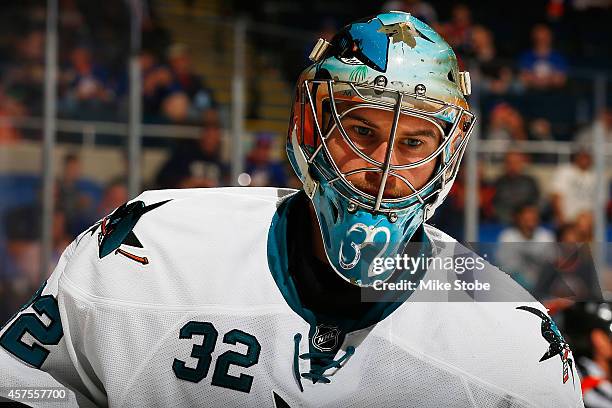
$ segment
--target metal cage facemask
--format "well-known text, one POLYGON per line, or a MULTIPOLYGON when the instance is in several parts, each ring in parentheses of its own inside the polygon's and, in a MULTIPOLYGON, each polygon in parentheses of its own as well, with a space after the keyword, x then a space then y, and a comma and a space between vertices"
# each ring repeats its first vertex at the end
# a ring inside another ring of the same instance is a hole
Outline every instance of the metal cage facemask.
POLYGON ((447 184, 454 180, 474 122, 474 115, 464 108, 418 94, 410 94, 387 88, 330 80, 305 80, 301 88, 299 121, 295 123, 301 127, 301 131, 293 130, 290 153, 291 163, 303 173, 305 190, 313 202, 330 266, 344 279, 359 286, 372 286, 376 280, 387 281, 395 270, 375 268, 375 258, 393 257, 402 251, 416 230, 428 217, 428 206, 432 206, 447 184), (392 115, 391 130, 387 138, 383 161, 372 157, 363 146, 356 142, 344 125, 344 119, 362 109, 373 109, 388 112, 392 115), (397 128, 403 114, 423 121, 439 132, 439 143, 424 156, 415 161, 397 154, 394 161, 394 151, 398 154, 397 128), (343 142, 349 154, 364 163, 362 167, 343 172, 329 145, 332 137, 343 142), (433 173, 423 185, 415 187, 406 173, 432 162, 436 162, 433 173), (366 191, 353 183, 350 177, 362 173, 377 173, 375 191, 366 191), (386 187, 392 177, 404 185, 406 194, 386 196, 386 187), (298 140, 298 132, 303 136, 298 140))
POLYGON ((416 93, 406 93, 390 88, 330 80, 306 80, 302 87, 304 103, 301 111, 302 141, 298 140, 308 164, 313 166, 338 193, 351 202, 350 208, 361 208, 373 212, 387 214, 393 221, 405 209, 417 203, 424 204, 443 189, 445 181, 454 179, 458 165, 474 123, 474 115, 466 109, 416 93), (391 131, 386 140, 384 159, 377 159, 368 155, 368 149, 345 128, 344 120, 362 109, 374 109, 392 113, 391 131), (439 132, 439 144, 425 155, 401 153, 397 134, 398 124, 402 115, 417 118, 439 132), (348 152, 364 162, 364 166, 342 172, 328 147, 333 134, 341 139, 348 152), (416 188, 407 175, 410 170, 424 166, 433 161, 437 162, 434 173, 425 184, 416 188), (375 192, 370 188, 366 191, 353 183, 350 177, 360 173, 376 173, 378 184, 375 192), (403 185, 404 195, 387 194, 387 186, 393 177, 403 185))

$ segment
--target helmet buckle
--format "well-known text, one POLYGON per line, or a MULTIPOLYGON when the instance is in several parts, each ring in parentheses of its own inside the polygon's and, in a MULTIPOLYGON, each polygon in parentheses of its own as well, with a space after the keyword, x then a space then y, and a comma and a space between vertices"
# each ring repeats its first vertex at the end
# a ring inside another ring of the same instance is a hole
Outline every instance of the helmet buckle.
POLYGON ((459 86, 463 94, 463 95, 467 96, 471 94, 471 82, 470 75, 468 71, 461 71, 463 72, 459 72, 459 86))
POLYGON ((326 51, 329 47, 330 43, 325 40, 321 38, 319 38, 316 43, 311 52, 309 56, 309 59, 315 63, 321 60, 326 51))

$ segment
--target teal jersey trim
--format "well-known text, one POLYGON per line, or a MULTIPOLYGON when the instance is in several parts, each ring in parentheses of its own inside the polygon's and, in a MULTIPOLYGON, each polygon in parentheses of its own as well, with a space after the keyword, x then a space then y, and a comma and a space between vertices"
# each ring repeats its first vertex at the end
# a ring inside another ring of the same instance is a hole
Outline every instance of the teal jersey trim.
MULTIPOLYGON (((359 320, 350 319, 330 313, 325 315, 315 314, 302 304, 293 278, 289 272, 288 247, 288 216, 299 192, 282 202, 275 213, 269 230, 267 242, 267 254, 269 268, 277 286, 283 297, 291 309, 309 324, 308 343, 309 352, 299 355, 299 344, 303 335, 296 333, 294 337, 294 350, 293 369, 299 388, 303 393, 302 378, 316 382, 329 383, 330 379, 325 376, 325 371, 333 367, 340 368, 342 362, 355 353, 354 345, 349 345, 344 355, 339 360, 333 360, 347 333, 369 327, 385 319, 408 299, 412 292, 403 292, 399 297, 392 292, 385 292, 378 302, 374 303, 365 315, 359 320), (315 335, 318 322, 331 323, 337 326, 340 330, 340 336, 337 346, 327 352, 316 350, 312 340, 315 335), (298 359, 310 360, 310 369, 308 373, 300 373, 298 359)), ((421 280, 427 270, 422 269, 413 274, 407 271, 399 275, 397 279, 421 280)), ((419 255, 431 252, 431 246, 421 226, 421 246, 419 255)))
MULTIPOLYGON (((313 312, 303 306, 292 277, 289 272, 287 229, 289 212, 291 211, 292 203, 296 198, 297 194, 288 198, 280 204, 273 218, 268 234, 267 247, 268 265, 272 275, 283 297, 292 310, 304 319, 310 326, 309 338, 313 336, 316 329, 317 322, 334 323, 345 333, 363 329, 373 325, 385 319, 408 299, 412 295, 411 291, 402 292, 401 295, 391 291, 384 292, 378 300, 372 303, 372 307, 360 320, 354 320, 335 315, 332 310, 329 314, 315 316, 313 312)), ((408 280, 419 281, 426 274, 426 269, 422 268, 415 273, 404 271, 397 276, 397 280, 408 280)), ((421 245, 418 256, 426 256, 431 253, 431 245, 422 227, 421 229, 420 241, 421 245)))
POLYGON ((292 310, 300 316, 307 322, 312 326, 316 326, 316 320, 314 314, 309 310, 303 307, 292 278, 289 274, 288 267, 287 225, 289 209, 289 204, 295 197, 295 195, 286 199, 278 208, 274 216, 269 230, 267 244, 267 251, 268 265, 274 279, 283 297, 292 310))

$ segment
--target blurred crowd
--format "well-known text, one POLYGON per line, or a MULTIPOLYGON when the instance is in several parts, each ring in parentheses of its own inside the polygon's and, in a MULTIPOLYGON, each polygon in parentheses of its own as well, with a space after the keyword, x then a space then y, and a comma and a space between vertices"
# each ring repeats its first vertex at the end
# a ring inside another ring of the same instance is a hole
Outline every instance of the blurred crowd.
MULTIPOLYGON (((481 226, 480 242, 497 242, 491 260, 540 299, 560 297, 583 299, 599 299, 602 295, 602 289, 610 291, 611 283, 607 273, 603 275, 605 287, 601 287, 595 272, 592 251, 594 240, 594 223, 596 187, 596 176, 590 149, 579 148, 572 154, 570 163, 559 165, 546 177, 545 186, 528 172, 529 156, 519 151, 509 150, 503 157, 503 170, 494 178, 485 178, 481 165, 478 172, 479 214, 481 226)), ((464 170, 462 169, 443 207, 434 218, 434 223, 460 240, 463 235, 463 225, 466 196, 464 170)), ((612 219, 610 200, 606 219, 612 219)))
MULTIPOLYGON (((129 85, 128 69, 129 49, 129 10, 125 1, 113 0, 94 5, 76 0, 61 0, 59 26, 58 117, 66 119, 109 121, 126 121, 129 85)), ((145 6, 142 29, 142 50, 139 56, 142 73, 143 103, 143 119, 145 123, 182 124, 201 124, 207 111, 216 108, 215 97, 201 76, 194 71, 191 59, 191 50, 183 44, 172 42, 168 33, 159 23, 154 8, 145 6)), ((0 118, 22 119, 28 117, 41 117, 43 108, 43 93, 45 50, 45 1, 24 1, 0 4, 3 34, 0 38, 0 118)), ((24 138, 40 139, 40 131, 23 130, 6 122, 0 128, 0 144, 16 142, 24 138)), ((60 133, 59 141, 71 141, 60 133)))
MULTIPOLYGON (((603 39, 610 38, 612 1, 594 0, 480 4, 476 7, 448 1, 392 0, 383 3, 382 10, 405 10, 434 26, 455 49, 462 69, 471 71, 480 107, 481 138, 493 141, 501 147, 478 164, 480 241, 494 243, 490 259, 540 299, 568 298, 598 300, 603 292, 612 290, 612 281, 601 281, 595 273, 592 254, 596 176, 593 161, 593 143, 596 122, 602 124, 606 141, 612 143, 612 74, 608 78, 607 109, 596 114, 593 93, 593 70, 610 72, 612 65, 611 47, 603 39), (560 164, 556 153, 526 154, 519 149, 522 141, 575 141, 569 162, 560 164)), ((177 139, 165 145, 167 155, 145 188, 187 188, 232 185, 227 154, 223 154, 225 135, 224 108, 192 61, 195 50, 174 40, 156 14, 155 0, 143 2, 143 46, 139 57, 142 74, 143 119, 147 123, 197 126, 200 130, 197 139, 177 139)), ((95 3, 79 0, 60 0, 58 98, 58 117, 66 119, 126 122, 128 109, 129 9, 124 0, 95 3)), ((41 131, 17 126, 20 119, 42 116, 45 48, 45 1, 24 0, 0 5, 3 33, 0 37, 0 146, 41 140, 41 131)), ((0 326, 40 284, 41 182, 38 174, 1 174, 0 189, 5 198, 0 202, 0 326)), ((224 12, 232 14, 232 6, 258 21, 316 32, 318 36, 296 43, 283 37, 277 44, 251 33, 249 40, 268 61, 283 68, 288 83, 293 83, 317 37, 329 38, 345 22, 381 11, 380 3, 361 1, 351 9, 322 0, 292 1, 264 0, 250 6, 237 1, 224 12)), ((73 237, 129 199, 125 176, 101 184, 87 177, 74 138, 60 132, 58 141, 69 147, 63 157, 54 188, 53 243, 53 265, 73 237)), ((285 135, 266 130, 252 135, 239 185, 301 187, 286 162, 279 158, 285 135)), ((466 200, 466 184, 464 167, 445 203, 436 214, 433 223, 461 241, 466 200)), ((121 147, 125 138, 99 137, 98 142, 121 147)), ((612 220, 612 200, 606 218, 612 220)))

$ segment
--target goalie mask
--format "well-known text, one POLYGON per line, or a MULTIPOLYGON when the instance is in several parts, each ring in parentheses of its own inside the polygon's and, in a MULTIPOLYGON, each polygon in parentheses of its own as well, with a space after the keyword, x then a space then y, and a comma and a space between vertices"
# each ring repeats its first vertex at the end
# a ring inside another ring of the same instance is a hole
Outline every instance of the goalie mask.
POLYGON ((287 143, 289 159, 315 209, 327 257, 333 269, 345 280, 360 286, 372 286, 376 280, 387 281, 394 272, 394 267, 385 266, 380 260, 402 254, 417 228, 434 213, 449 192, 474 123, 474 115, 469 111, 465 97, 470 91, 469 74, 458 70, 456 57, 446 42, 427 25, 407 13, 390 12, 347 25, 329 43, 320 39, 311 54, 314 64, 303 71, 298 81, 287 143))

